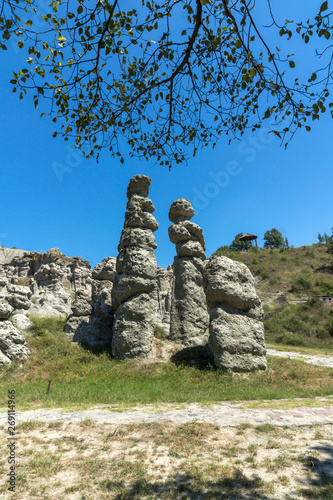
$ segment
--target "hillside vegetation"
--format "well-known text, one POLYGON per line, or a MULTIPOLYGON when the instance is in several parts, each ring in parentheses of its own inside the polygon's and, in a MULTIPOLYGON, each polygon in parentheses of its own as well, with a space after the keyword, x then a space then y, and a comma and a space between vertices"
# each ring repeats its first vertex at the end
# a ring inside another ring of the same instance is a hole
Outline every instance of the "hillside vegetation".
POLYGON ((313 244, 314 245, 285 249, 260 249, 253 247, 247 252, 228 250, 224 247, 216 251, 213 255, 223 255, 247 265, 256 279, 257 291, 263 302, 266 315, 265 328, 267 342, 297 346, 319 346, 329 349, 333 349, 333 265, 332 256, 327 253, 325 245, 313 244))

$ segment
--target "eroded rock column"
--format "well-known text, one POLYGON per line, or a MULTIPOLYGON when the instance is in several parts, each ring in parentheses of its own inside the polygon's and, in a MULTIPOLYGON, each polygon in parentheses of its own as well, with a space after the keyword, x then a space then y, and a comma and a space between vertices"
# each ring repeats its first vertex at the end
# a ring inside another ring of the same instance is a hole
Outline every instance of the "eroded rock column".
POLYGON ((176 246, 177 255, 174 260, 173 268, 174 272, 169 339, 185 346, 203 345, 207 342, 209 318, 207 309, 206 298, 203 286, 203 277, 205 262, 205 243, 202 229, 196 224, 190 221, 194 214, 194 209, 187 199, 178 199, 170 206, 169 219, 173 223, 169 228, 169 238, 176 246))
POLYGON ((155 254, 156 242, 154 233, 158 228, 158 224, 153 215, 155 208, 151 200, 147 198, 151 181, 148 176, 138 175, 131 178, 127 191, 128 200, 124 226, 118 248, 119 253, 117 259, 116 268, 117 274, 112 291, 112 305, 115 312, 113 328, 112 351, 114 356, 121 359, 144 357, 150 354, 156 321, 156 281, 157 267, 155 254))
POLYGON ((229 372, 243 372, 266 369, 266 352, 263 321, 263 311, 260 300, 255 289, 253 276, 245 264, 234 261, 226 257, 210 257, 205 269, 205 288, 210 314, 209 346, 214 356, 215 365, 229 372))

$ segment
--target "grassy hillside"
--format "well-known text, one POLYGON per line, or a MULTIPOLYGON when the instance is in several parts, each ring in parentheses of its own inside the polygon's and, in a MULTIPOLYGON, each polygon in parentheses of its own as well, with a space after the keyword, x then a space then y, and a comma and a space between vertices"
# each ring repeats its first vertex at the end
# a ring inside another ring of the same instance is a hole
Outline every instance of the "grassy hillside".
POLYGON ((310 346, 317 345, 329 349, 333 349, 333 302, 321 300, 318 296, 324 296, 333 297, 333 267, 332 256, 326 253, 325 245, 313 244, 315 245, 286 249, 261 249, 253 248, 247 252, 227 251, 223 248, 216 251, 215 255, 224 255, 234 260, 245 263, 250 269, 256 280, 258 293, 263 302, 266 314, 265 328, 267 341, 281 344, 297 346, 310 346), (302 299, 303 303, 296 303, 302 299))
POLYGON ((260 401, 273 399, 308 398, 332 395, 333 369, 306 364, 302 361, 268 357, 268 371, 236 375, 224 373, 210 365, 196 366, 178 362, 162 363, 135 361, 125 362, 113 359, 107 352, 94 353, 71 341, 62 330, 63 320, 56 318, 33 318, 34 325, 27 335, 27 340, 32 355, 22 363, 18 361, 1 370, 0 385, 0 392, 5 395, 8 388, 15 389, 21 410, 42 407, 82 409, 98 404, 121 405, 126 406, 167 402, 178 404, 196 402, 209 405, 215 401, 252 400, 260 401), (46 391, 50 380, 50 393, 46 391))

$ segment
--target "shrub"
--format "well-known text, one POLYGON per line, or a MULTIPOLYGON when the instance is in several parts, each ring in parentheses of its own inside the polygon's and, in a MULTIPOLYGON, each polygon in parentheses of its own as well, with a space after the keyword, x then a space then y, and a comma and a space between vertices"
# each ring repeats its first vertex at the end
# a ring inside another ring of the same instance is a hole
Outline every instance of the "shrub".
POLYGON ((327 333, 332 337, 333 337, 333 316, 330 316, 325 323, 324 328, 327 333))
POLYGON ((292 284, 292 291, 297 293, 301 293, 307 291, 311 289, 313 284, 312 281, 312 276, 307 273, 303 273, 299 275, 299 276, 292 284))
POLYGON ((294 346, 302 346, 304 345, 304 341, 297 333, 295 334, 288 332, 283 335, 282 340, 283 343, 286 344, 294 346))
POLYGON ((320 285, 320 289, 323 294, 324 295, 333 296, 333 280, 328 280, 330 281, 323 281, 320 285))
POLYGON ((155 325, 154 334, 155 337, 161 340, 165 340, 167 337, 167 332, 164 327, 162 327, 159 325, 155 325))

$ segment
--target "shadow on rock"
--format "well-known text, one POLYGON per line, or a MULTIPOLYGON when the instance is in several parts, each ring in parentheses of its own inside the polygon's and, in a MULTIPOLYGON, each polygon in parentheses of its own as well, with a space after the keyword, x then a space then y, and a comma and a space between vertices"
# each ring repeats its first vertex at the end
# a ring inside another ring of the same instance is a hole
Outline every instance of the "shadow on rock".
POLYGON ((216 370, 214 363, 214 359, 213 355, 206 344, 203 346, 195 346, 187 347, 179 351, 171 357, 171 362, 177 365, 193 366, 200 370, 216 370))

